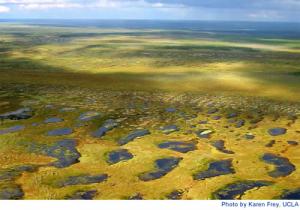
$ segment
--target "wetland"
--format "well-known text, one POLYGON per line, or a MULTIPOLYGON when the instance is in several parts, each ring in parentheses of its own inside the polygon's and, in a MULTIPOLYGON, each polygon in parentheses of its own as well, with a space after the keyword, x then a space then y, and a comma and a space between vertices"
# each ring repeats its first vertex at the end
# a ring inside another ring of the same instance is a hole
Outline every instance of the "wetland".
POLYGON ((263 199, 300 199, 300 76, 300 30, 296 27, 287 27, 266 31, 259 25, 246 23, 240 27, 234 24, 208 26, 201 22, 173 25, 162 28, 156 25, 126 24, 109 27, 105 25, 79 25, 62 22, 44 24, 26 21, 22 23, 0 21, 0 199, 56 200, 103 200, 112 199, 149 200, 171 199, 175 200, 240 199, 250 200, 263 199), (248 26, 253 30, 243 30, 248 26))

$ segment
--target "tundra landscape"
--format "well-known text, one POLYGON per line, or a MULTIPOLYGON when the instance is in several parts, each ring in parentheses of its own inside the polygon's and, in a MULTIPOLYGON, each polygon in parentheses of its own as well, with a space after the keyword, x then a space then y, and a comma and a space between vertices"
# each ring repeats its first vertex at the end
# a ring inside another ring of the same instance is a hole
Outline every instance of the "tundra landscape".
POLYGON ((153 200, 168 199, 198 200, 217 199, 300 199, 300 30, 299 24, 231 22, 171 21, 152 22, 148 21, 128 21, 97 25, 94 21, 87 24, 74 21, 49 22, 37 21, 10 22, 1 21, 0 29, 0 199, 52 200, 81 199, 153 200))

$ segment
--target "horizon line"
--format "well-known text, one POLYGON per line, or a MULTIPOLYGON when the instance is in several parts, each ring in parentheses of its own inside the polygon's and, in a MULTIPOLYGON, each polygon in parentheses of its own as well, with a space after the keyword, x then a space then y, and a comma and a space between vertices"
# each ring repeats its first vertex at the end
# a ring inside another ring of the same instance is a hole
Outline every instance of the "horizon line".
POLYGON ((119 19, 103 18, 0 18, 0 21, 20 21, 25 20, 23 21, 30 20, 34 20, 47 21, 51 20, 55 21, 155 21, 176 22, 238 22, 259 23, 291 23, 300 24, 300 21, 296 22, 297 21, 278 20, 274 21, 262 20, 264 21, 252 20, 226 20, 206 19, 130 19, 124 18, 119 19))

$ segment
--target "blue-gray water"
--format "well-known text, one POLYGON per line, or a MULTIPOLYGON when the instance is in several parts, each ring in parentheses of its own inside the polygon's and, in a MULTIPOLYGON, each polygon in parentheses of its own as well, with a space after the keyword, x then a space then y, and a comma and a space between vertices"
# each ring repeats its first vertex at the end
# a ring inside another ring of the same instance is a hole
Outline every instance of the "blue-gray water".
POLYGON ((149 29, 172 30, 188 30, 191 32, 212 32, 226 34, 234 34, 240 36, 246 35, 251 36, 262 36, 277 38, 300 39, 300 23, 276 22, 245 22, 213 21, 178 21, 156 20, 79 20, 39 19, 7 20, 3 19, 0 22, 19 23, 33 25, 45 26, 68 27, 82 27, 80 28, 89 27, 105 28, 124 29, 149 29))
POLYGON ((114 28, 144 29, 185 29, 194 30, 227 31, 225 30, 234 31, 300 31, 300 23, 276 22, 253 22, 213 21, 179 21, 157 20, 73 20, 45 19, 30 19, 16 20, 2 19, 0 22, 13 22, 29 24, 38 25, 46 25, 68 27, 78 27, 76 26, 85 27, 114 28))

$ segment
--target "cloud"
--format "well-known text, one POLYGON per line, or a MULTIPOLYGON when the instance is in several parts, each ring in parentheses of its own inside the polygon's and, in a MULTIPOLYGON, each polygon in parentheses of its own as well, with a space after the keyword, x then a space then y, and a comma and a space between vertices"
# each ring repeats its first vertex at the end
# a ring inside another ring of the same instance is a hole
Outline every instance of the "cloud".
POLYGON ((269 10, 259 10, 261 11, 257 11, 249 12, 248 17, 251 19, 258 19, 271 20, 275 18, 276 19, 283 18, 277 11, 269 10))
POLYGON ((78 3, 75 3, 70 1, 60 0, 43 0, 45 1, 37 0, 0 0, 0 5, 17 6, 18 8, 25 9, 42 9, 61 8, 71 8, 78 7, 82 6, 78 3))
POLYGON ((164 3, 160 1, 155 2, 151 2, 146 0, 89 0, 85 1, 81 0, 74 1, 68 0, 44 0, 46 1, 38 0, 0 0, 0 5, 5 5, 16 6, 20 8, 27 9, 40 9, 63 8, 174 8, 183 7, 183 5, 174 3, 164 3))
POLYGON ((57 14, 69 15, 69 18, 81 16, 82 17, 103 18, 105 13, 108 17, 120 18, 124 17, 137 18, 143 18, 143 12, 147 18, 152 15, 154 19, 202 19, 225 20, 296 20, 300 18, 300 0, 0 0, 0 12, 9 12, 15 16, 21 16, 22 12, 26 15, 31 14, 44 18, 44 11, 54 16, 57 14))
POLYGON ((1 6, 0 4, 0 13, 5 13, 10 11, 10 8, 5 6, 1 6))
MULTIPOLYGON (((300 6, 300 0, 147 0, 147 1, 152 3, 163 2, 169 4, 181 4, 190 7, 194 7, 213 8, 218 9, 222 8, 237 9, 273 9, 292 8, 296 6, 299 8, 300 6)), ((130 0, 134 2, 136 0, 130 0)))
POLYGON ((106 8, 174 8, 183 7, 183 5, 179 4, 169 3, 155 2, 151 2, 144 0, 94 0, 96 1, 91 1, 85 2, 80 5, 83 7, 87 7, 106 8))
POLYGON ((36 8, 59 8, 88 7, 111 8, 128 8, 132 7, 139 8, 137 7, 158 8, 184 8, 188 7, 193 8, 199 7, 203 8, 218 9, 241 9, 276 10, 280 10, 284 9, 289 10, 293 10, 300 9, 300 0, 208 0, 142 0, 43 0, 0 0, 0 5, 8 6, 6 5, 18 5, 19 7, 31 9, 36 8))

